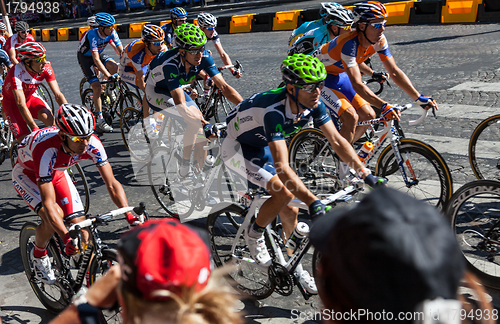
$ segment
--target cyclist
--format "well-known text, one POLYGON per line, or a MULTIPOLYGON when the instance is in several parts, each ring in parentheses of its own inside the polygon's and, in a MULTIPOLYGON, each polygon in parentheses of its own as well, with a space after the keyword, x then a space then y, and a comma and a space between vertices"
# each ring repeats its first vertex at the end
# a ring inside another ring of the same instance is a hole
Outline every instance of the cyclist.
MULTIPOLYGON (((207 123, 204 119, 200 110, 186 92, 182 90, 181 85, 189 83, 203 70, 208 74, 229 101, 235 104, 241 102, 242 98, 236 90, 228 85, 216 67, 212 57, 205 47, 207 39, 199 27, 189 23, 186 23, 177 27, 175 31, 176 35, 175 42, 176 48, 159 54, 151 61, 146 79, 146 101, 150 108, 159 112, 165 109, 173 113, 174 109, 169 109, 175 107, 186 123, 187 127, 183 139, 184 146, 183 159, 179 172, 180 176, 184 177, 188 175, 190 166, 190 158, 197 135, 201 131, 201 127, 207 123)), ((206 142, 205 138, 197 141, 194 157, 194 165, 201 163, 198 168, 203 164, 205 152, 202 147, 206 142)), ((149 127, 153 127, 151 122, 149 127)))
POLYGON ((30 42, 35 42, 35 40, 31 34, 29 30, 29 24, 23 21, 18 21, 15 25, 14 31, 17 32, 8 38, 5 44, 4 49, 9 55, 10 60, 14 65, 19 63, 16 53, 16 48, 25 43, 30 42))
MULTIPOLYGON (((288 164, 288 152, 285 137, 305 126, 311 117, 327 138, 333 149, 343 160, 351 162, 360 177, 373 187, 383 180, 373 176, 368 169, 364 168, 351 145, 338 133, 326 110, 325 106, 320 100, 320 92, 327 74, 324 66, 317 58, 299 53, 288 57, 282 62, 281 69, 285 87, 254 95, 236 106, 227 117, 227 136, 222 145, 222 158, 226 166, 244 177, 252 184, 266 189, 271 196, 261 207, 255 222, 245 229, 244 236, 253 259, 260 265, 267 266, 271 265, 271 258, 266 247, 263 232, 276 216, 280 215, 286 237, 290 236, 297 224, 298 209, 286 206, 294 196, 301 200, 309 206, 310 215, 314 218, 328 210, 315 195, 310 192, 288 164)), ((294 274, 309 293, 318 293, 313 278, 299 266, 294 274)))
POLYGON ((115 20, 113 16, 107 13, 100 12, 95 15, 95 20, 99 27, 89 30, 82 38, 79 44, 77 56, 80 66, 84 75, 91 86, 93 91, 93 102, 97 116, 97 126, 101 132, 112 132, 113 128, 105 122, 102 114, 101 85, 93 67, 96 67, 104 76, 109 81, 113 82, 117 80, 118 76, 118 65, 114 60, 103 52, 107 44, 111 41, 115 44, 119 53, 123 52, 123 46, 118 35, 114 29, 115 20))
POLYGON ((6 41, 9 36, 6 25, 5 24, 0 22, 0 49, 3 49, 6 43, 6 41))
MULTIPOLYGON (((96 21, 96 17, 94 16, 92 16, 87 19, 87 25, 92 28, 90 29, 98 28, 99 26, 99 25, 96 21)), ((118 51, 117 47, 111 38, 109 41, 109 44, 113 49, 117 55, 121 55, 121 52, 118 51)), ((82 39, 88 31, 88 30, 83 34, 82 39)))
POLYGON ((328 10, 332 10, 336 8, 342 8, 342 6, 335 2, 324 2, 320 4, 322 6, 319 12, 321 17, 322 18, 312 21, 305 22, 300 26, 297 29, 293 30, 288 42, 288 46, 293 45, 302 35, 311 30, 322 26, 326 24, 326 18, 328 10))
POLYGON ((187 22, 187 13, 185 9, 180 7, 176 7, 170 10, 170 15, 171 23, 160 26, 164 31, 165 36, 164 41, 168 48, 169 49, 173 48, 174 44, 173 45, 175 29, 179 26, 187 22))
MULTIPOLYGON (((164 34, 163 30, 158 26, 150 24, 145 24, 141 32, 142 39, 136 40, 126 46, 120 58, 119 74, 122 80, 134 87, 145 91, 145 79, 144 75, 147 70, 147 66, 156 55, 159 54, 162 49, 164 34)), ((149 116, 149 111, 145 113, 144 117, 149 116)))
POLYGON ((399 118, 392 105, 379 98, 362 82, 359 64, 377 52, 386 70, 395 83, 420 105, 437 108, 437 104, 432 98, 421 95, 413 86, 406 74, 397 65, 389 50, 386 38, 382 33, 385 29, 387 13, 385 6, 378 1, 370 1, 356 4, 353 10, 356 26, 356 30, 338 37, 320 48, 315 54, 325 64, 328 75, 325 82, 325 87, 322 92, 322 100, 335 111, 342 122, 341 135, 352 143, 362 135, 368 126, 356 127, 356 122, 375 118, 375 113, 369 104, 382 109, 382 114, 389 118, 399 118))
POLYGON ((317 48, 324 44, 329 42, 336 37, 342 34, 344 34, 350 31, 354 16, 351 11, 342 7, 336 7, 326 9, 327 14, 324 18, 325 24, 320 27, 310 30, 301 36, 294 44, 289 47, 288 56, 297 53, 312 54, 317 48))
MULTIPOLYGON (((119 208, 128 206, 126 196, 122 186, 115 178, 111 167, 108 162, 106 152, 100 140, 94 135, 95 119, 92 113, 84 106, 72 104, 63 104, 59 109, 56 115, 56 125, 33 132, 23 140, 18 149, 19 154, 12 172, 12 182, 16 190, 32 210, 36 212, 41 218, 42 222, 36 229, 34 256, 35 274, 39 280, 52 285, 56 280, 45 248, 51 236, 56 232, 61 236, 65 245, 65 252, 69 255, 76 254, 78 247, 70 238, 64 222, 73 223, 84 221, 83 205, 76 189, 67 172, 68 168, 85 159, 91 159, 96 165, 112 200, 119 208)), ((140 221, 129 212, 126 216, 129 224, 136 225, 140 221)))
MULTIPOLYGON (((215 16, 209 13, 203 12, 197 16, 199 28, 206 34, 207 40, 212 40, 213 43, 222 60, 223 64, 228 65, 232 65, 232 62, 229 56, 222 47, 219 35, 215 29, 217 25, 217 20, 215 16)), ((229 69, 232 74, 237 78, 241 78, 241 72, 233 67, 229 69)))
POLYGON ((41 120, 45 126, 53 126, 54 120, 51 109, 47 103, 36 92, 38 86, 42 81, 46 80, 53 94, 56 101, 59 105, 67 103, 66 97, 61 93, 51 65, 46 59, 46 51, 42 44, 35 42, 28 42, 20 46, 16 49, 21 62, 10 69, 7 74, 3 88, 3 105, 10 128, 15 138, 20 141, 32 131, 38 130, 38 126, 33 119, 41 120))
MULTIPOLYGON (((13 67, 13 65, 9 59, 9 57, 7 53, 2 49, 0 49, 0 69, 2 69, 6 68, 8 72, 8 70, 13 67)), ((0 75, 0 100, 1 102, 3 98, 2 87, 3 89, 4 80, 0 75)), ((0 111, 1 113, 2 109, 0 106, 0 111)), ((0 117, 2 117, 1 114, 0 117)))

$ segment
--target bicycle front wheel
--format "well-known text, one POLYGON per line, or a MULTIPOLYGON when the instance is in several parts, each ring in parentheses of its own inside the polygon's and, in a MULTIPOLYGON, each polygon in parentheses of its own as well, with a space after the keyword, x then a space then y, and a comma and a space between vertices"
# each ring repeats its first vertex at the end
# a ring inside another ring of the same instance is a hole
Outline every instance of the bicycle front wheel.
POLYGON ((79 164, 76 164, 68 169, 68 173, 71 180, 77 189, 78 193, 82 200, 84 207, 84 211, 87 215, 90 205, 90 196, 89 187, 83 170, 79 164))
POLYGON ((289 145, 289 160, 291 166, 299 177, 310 191, 317 195, 319 194, 332 193, 336 192, 342 188, 338 175, 339 165, 340 162, 337 155, 331 147, 329 142, 320 130, 313 128, 307 128, 302 130, 294 136, 289 145))
POLYGON ((474 173, 478 179, 496 180, 500 180, 500 115, 495 115, 483 120, 475 129, 471 137, 469 145, 469 158, 470 164, 474 173))
POLYGON ((140 97, 136 94, 130 91, 126 91, 124 95, 125 96, 120 97, 119 108, 118 115, 121 115, 123 112, 123 110, 129 107, 133 107, 142 112, 142 103, 140 97))
POLYGON ((48 107, 52 112, 54 116, 57 112, 56 107, 54 104, 54 101, 49 90, 45 84, 41 83, 40 83, 37 88, 37 89, 36 93, 50 106, 48 107))
POLYGON ((57 244, 51 239, 47 247, 47 254, 51 262, 51 265, 57 279, 57 283, 50 285, 42 282, 36 278, 34 271, 33 258, 33 253, 35 245, 35 232, 37 224, 29 222, 22 227, 19 238, 19 244, 24 271, 31 286, 37 297, 44 306, 51 312, 56 314, 60 312, 71 303, 72 291, 70 287, 64 288, 66 280, 61 280, 61 275, 64 265, 59 254, 57 244))
POLYGON ((446 213, 467 263, 468 268, 477 275, 483 284, 494 289, 500 289, 500 261, 498 239, 500 235, 500 182, 488 180, 477 180, 466 184, 457 190, 450 201, 446 213))
POLYGON ((16 162, 18 154, 18 148, 19 144, 17 141, 13 141, 10 147, 10 156, 11 164, 12 168, 13 168, 16 162))
POLYGON ((420 141, 412 139, 400 139, 399 152, 401 156, 403 169, 398 171, 394 170, 394 165, 397 161, 394 151, 390 145, 384 148, 378 159, 375 172, 375 175, 387 178, 389 187, 392 187, 418 199, 444 210, 448 201, 453 193, 452 178, 448 167, 446 163, 439 153, 430 146, 420 141))
POLYGON ((214 261, 216 266, 220 267, 227 264, 233 267, 227 275, 228 280, 233 287, 245 295, 250 296, 256 299, 264 299, 271 295, 274 289, 274 286, 270 279, 266 268, 262 268, 251 262, 244 260, 251 260, 250 253, 243 236, 236 238, 237 231, 243 222, 246 215, 247 210, 237 204, 233 204, 208 216, 207 223, 207 229, 210 236, 210 243, 214 261), (233 241, 237 242, 233 255, 231 252, 233 241))
POLYGON ((122 138, 126 148, 132 157, 139 162, 148 162, 150 154, 149 142, 144 133, 143 126, 143 119, 142 110, 133 107, 129 107, 124 109, 120 118, 120 127, 122 138))
POLYGON ((219 94, 216 98, 215 98, 213 106, 214 114, 214 118, 216 123, 224 122, 225 121, 227 116, 233 107, 231 105, 225 96, 220 93, 219 94))

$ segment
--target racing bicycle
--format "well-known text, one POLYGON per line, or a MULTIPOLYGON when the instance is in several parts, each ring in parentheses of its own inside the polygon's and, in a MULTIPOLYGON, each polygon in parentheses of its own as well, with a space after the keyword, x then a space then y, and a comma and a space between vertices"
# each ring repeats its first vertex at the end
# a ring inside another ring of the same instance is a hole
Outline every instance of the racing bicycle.
POLYGON ((470 139, 468 151, 470 164, 475 176, 479 179, 500 180, 500 115, 494 115, 480 122, 473 132, 470 139))
MULTIPOLYGON (((373 149, 366 158, 364 164, 378 176, 387 178, 389 186, 393 187, 443 210, 453 193, 452 178, 448 166, 440 154, 431 146, 421 141, 402 137, 395 125, 395 121, 381 118, 360 122, 357 126, 380 124, 384 129, 375 132, 376 136, 372 138, 373 149), (384 146, 388 141, 390 145, 384 146)), ((289 147, 289 160, 292 167, 307 187, 315 194, 332 193, 342 189, 345 179, 341 177, 339 156, 332 149, 327 139, 319 129, 309 127, 301 130, 292 138, 289 147)), ((410 121, 409 125, 417 125, 424 120, 428 112, 424 110, 422 115, 417 121, 410 121)), ((395 106, 402 112, 411 107, 411 103, 404 106, 395 106)))
MULTIPOLYGON (((51 285, 42 282, 34 275, 33 254, 35 239, 35 231, 38 224, 29 221, 22 227, 19 238, 19 243, 22 261, 25 273, 32 288, 40 302, 51 312, 57 314, 69 305, 77 292, 82 288, 87 271, 89 273, 87 285, 92 284, 109 269, 112 265, 117 263, 117 252, 102 242, 99 235, 98 227, 106 224, 113 218, 124 213, 132 211, 138 215, 144 220, 148 218, 144 202, 137 207, 124 207, 99 215, 87 215, 85 220, 76 224, 71 224, 69 230, 70 236, 74 239, 78 238, 80 252, 72 257, 65 254, 63 241, 57 233, 52 236, 47 246, 47 252, 56 277, 56 282, 51 285), (82 243, 82 233, 85 229, 89 234, 88 244, 82 243)), ((103 310, 102 317, 108 323, 119 323, 121 320, 119 314, 119 307, 115 307, 108 310, 103 310)))
MULTIPOLYGON (((11 150, 14 139, 13 135, 10 129, 8 120, 3 120, 2 124, 0 124, 0 164, 2 164, 11 150)), ((12 153, 11 155, 10 155, 12 158, 12 153)), ((1 114, 1 109, 0 112, 1 114)))

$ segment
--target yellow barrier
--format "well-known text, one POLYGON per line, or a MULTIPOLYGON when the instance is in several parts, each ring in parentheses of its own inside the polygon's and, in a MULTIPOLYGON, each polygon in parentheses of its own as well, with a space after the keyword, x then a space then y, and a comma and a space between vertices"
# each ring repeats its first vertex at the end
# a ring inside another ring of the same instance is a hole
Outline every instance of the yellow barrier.
POLYGON ((129 38, 140 38, 141 36, 142 29, 145 24, 150 23, 148 22, 143 22, 139 23, 131 23, 129 27, 129 38))
POLYGON ((256 14, 247 14, 243 15, 240 15, 232 16, 230 22, 229 34, 230 33, 239 33, 250 32, 251 30, 252 21, 253 17, 256 14))
POLYGON ((50 41, 50 30, 52 30, 51 28, 49 29, 43 29, 42 32, 42 41, 50 41))
POLYGON ((32 29, 31 32, 32 36, 34 37, 35 41, 40 42, 41 40, 41 30, 39 29, 32 29))
POLYGON ((166 24, 172 23, 171 22, 171 20, 165 20, 160 22, 160 27, 166 24))
POLYGON ((87 31, 91 29, 91 28, 87 26, 85 27, 80 27, 79 29, 78 36, 78 40, 81 40, 83 36, 83 34, 87 31))
POLYGON ((410 10, 413 6, 413 1, 403 1, 399 2, 386 3, 384 4, 388 12, 387 23, 388 25, 397 24, 408 24, 410 16, 410 10))
POLYGON ((57 29, 57 41, 68 41, 69 39, 69 28, 61 28, 57 29))
POLYGON ((272 30, 292 30, 296 28, 297 28, 297 24, 299 13, 300 15, 300 10, 294 10, 290 11, 286 11, 276 12, 275 16, 273 20, 273 26, 272 30))
POLYGON ((482 0, 469 0, 465 1, 457 0, 447 0, 445 5, 442 9, 441 23, 456 23, 475 22, 477 17, 478 5, 482 3, 482 0))

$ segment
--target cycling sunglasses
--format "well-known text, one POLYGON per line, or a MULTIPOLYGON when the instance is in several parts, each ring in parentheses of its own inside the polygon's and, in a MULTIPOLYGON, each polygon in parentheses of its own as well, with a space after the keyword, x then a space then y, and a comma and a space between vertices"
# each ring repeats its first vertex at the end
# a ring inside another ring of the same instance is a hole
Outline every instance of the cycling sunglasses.
POLYGON ((321 82, 307 84, 303 85, 294 85, 305 91, 311 93, 315 91, 318 87, 321 91, 323 89, 324 85, 324 81, 319 81, 321 82))
POLYGON ((92 134, 90 134, 90 135, 82 137, 80 136, 68 136, 68 137, 71 141, 76 143, 83 142, 85 140, 89 141, 90 137, 91 139, 92 134))
POLYGON ((204 28, 210 31, 214 30, 216 28, 214 27, 206 27, 204 28))
POLYGON ((378 29, 379 29, 386 26, 387 22, 385 19, 383 22, 377 23, 367 23, 367 25, 371 25, 373 28, 378 29))
POLYGON ((163 42, 161 41, 157 42, 151 42, 151 44, 153 44, 155 46, 161 46, 163 42))
POLYGON ((205 46, 200 47, 202 48, 191 50, 185 50, 189 53, 193 55, 196 55, 203 52, 205 50, 205 46))
POLYGON ((38 58, 30 59, 28 60, 30 61, 34 61, 38 63, 44 63, 46 60, 46 55, 44 55, 38 58))

